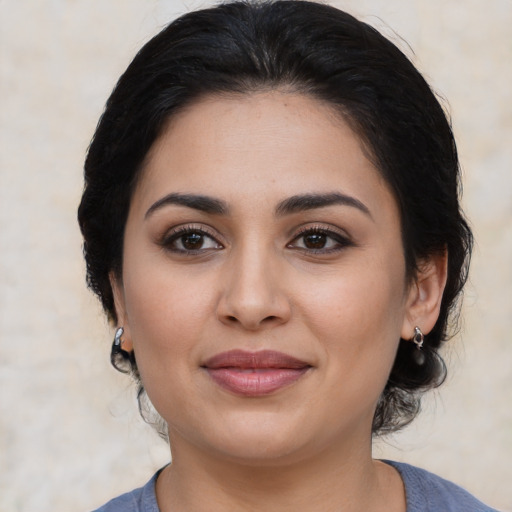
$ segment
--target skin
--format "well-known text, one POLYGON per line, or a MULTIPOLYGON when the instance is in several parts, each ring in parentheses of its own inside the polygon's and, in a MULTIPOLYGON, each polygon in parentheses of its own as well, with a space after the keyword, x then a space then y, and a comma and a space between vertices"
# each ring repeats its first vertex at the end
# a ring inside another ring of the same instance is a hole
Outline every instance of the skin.
POLYGON ((376 403, 388 377, 400 337, 411 339, 415 324, 427 333, 436 321, 445 280, 446 258, 438 256, 422 263, 420 274, 411 283, 406 280, 398 207, 390 189, 366 155, 360 141, 348 125, 325 104, 298 94, 277 91, 235 96, 213 96, 202 99, 172 119, 147 156, 145 166, 131 203, 125 234, 122 279, 112 276, 116 309, 124 334, 125 349, 134 348, 144 387, 157 410, 168 423, 173 460, 157 480, 157 497, 162 511, 242 510, 289 511, 406 511, 403 483, 393 468, 371 458, 371 425, 376 403), (280 351, 307 362, 312 367, 296 382, 264 397, 242 397, 219 387, 201 367, 208 358, 230 349, 280 351), (355 202, 275 212, 290 196, 335 194, 351 197, 355 202), (163 200, 169 194, 199 194, 221 201, 227 211, 220 213, 163 200))

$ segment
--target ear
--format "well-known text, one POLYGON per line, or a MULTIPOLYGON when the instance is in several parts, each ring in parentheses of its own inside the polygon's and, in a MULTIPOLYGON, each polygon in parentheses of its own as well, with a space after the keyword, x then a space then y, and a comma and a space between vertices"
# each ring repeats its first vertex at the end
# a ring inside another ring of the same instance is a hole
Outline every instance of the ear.
POLYGON ((110 284, 113 292, 114 304, 117 320, 118 327, 123 327, 124 330, 122 338, 122 349, 128 352, 133 351, 133 347, 128 317, 126 309, 123 284, 120 278, 116 276, 114 272, 110 272, 109 275, 110 284))
POLYGON ((432 330, 438 318, 442 299, 447 277, 447 263, 448 259, 447 250, 432 255, 420 263, 415 279, 411 284, 408 293, 406 308, 406 312, 403 323, 401 337, 404 339, 411 339, 414 333, 414 327, 418 326, 426 335, 432 330))

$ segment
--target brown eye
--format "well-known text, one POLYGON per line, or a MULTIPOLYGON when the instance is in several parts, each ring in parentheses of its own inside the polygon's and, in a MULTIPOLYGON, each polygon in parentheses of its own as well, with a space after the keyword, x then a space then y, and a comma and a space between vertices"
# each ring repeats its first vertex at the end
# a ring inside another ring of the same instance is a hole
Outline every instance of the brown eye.
POLYGON ((193 232, 182 235, 180 239, 182 247, 187 250, 196 250, 201 249, 204 243, 204 237, 201 233, 193 232))
POLYGON ((312 249, 321 249, 325 247, 328 239, 327 235, 323 233, 311 233, 303 236, 303 243, 305 248, 312 249))
POLYGON ((168 251, 176 253, 189 254, 198 254, 208 251, 222 249, 223 247, 213 236, 202 230, 195 228, 183 227, 185 228, 179 228, 165 236, 163 240, 159 243, 168 251))
POLYGON ((333 252, 340 251, 349 246, 354 245, 348 237, 329 229, 319 228, 315 228, 311 229, 308 229, 299 234, 287 247, 297 249, 315 254, 327 254, 333 252))

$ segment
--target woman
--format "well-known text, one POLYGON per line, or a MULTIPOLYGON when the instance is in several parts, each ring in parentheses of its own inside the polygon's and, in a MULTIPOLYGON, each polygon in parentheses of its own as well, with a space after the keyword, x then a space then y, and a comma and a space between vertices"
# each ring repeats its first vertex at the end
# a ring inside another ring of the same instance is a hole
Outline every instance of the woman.
POLYGON ((163 30, 140 51, 119 81, 96 130, 85 164, 86 185, 79 211, 89 282, 117 329, 112 348, 112 364, 138 379, 142 406, 146 394, 164 421, 162 433, 169 439, 173 460, 143 487, 106 504, 101 511, 275 510, 312 511, 491 511, 460 488, 416 467, 371 459, 371 436, 391 432, 411 422, 418 410, 421 393, 443 382, 446 370, 438 351, 448 336, 448 320, 466 279, 472 238, 458 202, 458 157, 449 123, 428 85, 404 55, 371 27, 332 7, 308 2, 280 1, 271 3, 233 3, 185 15, 163 30))

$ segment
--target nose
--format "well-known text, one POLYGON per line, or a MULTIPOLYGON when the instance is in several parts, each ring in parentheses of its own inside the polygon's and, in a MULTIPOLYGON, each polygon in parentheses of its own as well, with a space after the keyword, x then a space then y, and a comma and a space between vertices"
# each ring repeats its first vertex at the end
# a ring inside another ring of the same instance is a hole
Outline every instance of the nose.
POLYGON ((217 312, 218 319, 226 324, 253 331, 286 323, 291 318, 291 307, 289 299, 285 291, 285 277, 275 257, 263 250, 255 251, 247 250, 233 256, 224 273, 221 286, 222 292, 218 303, 217 312))

